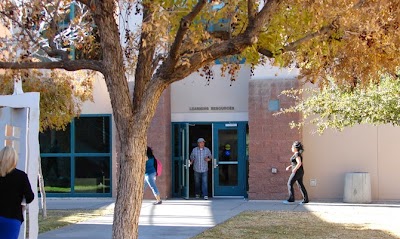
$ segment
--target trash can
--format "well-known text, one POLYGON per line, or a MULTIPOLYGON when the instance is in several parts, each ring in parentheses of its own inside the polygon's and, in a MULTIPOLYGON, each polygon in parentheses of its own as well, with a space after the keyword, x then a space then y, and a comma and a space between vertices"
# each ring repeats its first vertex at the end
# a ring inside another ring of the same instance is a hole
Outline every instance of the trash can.
POLYGON ((350 173, 346 173, 345 178, 344 192, 344 196, 343 201, 347 203, 371 203, 371 184, 370 177, 369 173, 365 172, 354 172, 350 173))

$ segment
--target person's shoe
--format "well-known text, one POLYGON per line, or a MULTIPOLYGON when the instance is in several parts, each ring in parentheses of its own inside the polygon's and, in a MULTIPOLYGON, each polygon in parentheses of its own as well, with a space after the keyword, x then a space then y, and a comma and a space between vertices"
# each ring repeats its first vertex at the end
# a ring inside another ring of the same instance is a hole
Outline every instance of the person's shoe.
POLYGON ((292 200, 286 200, 282 202, 285 204, 292 204, 296 201, 292 200))
POLYGON ((197 199, 201 198, 200 197, 200 195, 196 194, 195 197, 197 199))
POLYGON ((208 200, 208 196, 204 196, 204 200, 208 200))
POLYGON ((157 201, 152 204, 154 205, 158 205, 162 204, 162 203, 161 199, 160 201, 157 201))
POLYGON ((309 203, 309 200, 304 200, 299 203, 300 204, 305 204, 309 203))

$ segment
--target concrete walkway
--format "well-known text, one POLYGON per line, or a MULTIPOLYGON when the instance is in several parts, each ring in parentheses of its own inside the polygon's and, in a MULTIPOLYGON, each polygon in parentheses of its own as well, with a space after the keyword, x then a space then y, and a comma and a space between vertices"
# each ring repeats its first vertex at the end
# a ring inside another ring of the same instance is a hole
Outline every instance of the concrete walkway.
MULTIPOLYGON (((305 205, 294 204, 288 205, 282 204, 282 201, 249 201, 241 199, 214 199, 206 201, 202 200, 172 200, 163 201, 162 205, 152 205, 152 201, 144 201, 142 207, 139 226, 139 239, 188 239, 238 214, 243 211, 249 210, 258 211, 262 210, 277 211, 312 211, 322 220, 333 222, 359 223, 373 229, 388 230, 394 233, 400 238, 400 229, 399 225, 400 217, 400 203, 368 204, 322 203, 312 202, 305 205)), ((44 233, 39 235, 39 239, 111 239, 113 214, 109 214, 56 230, 44 233)), ((56 199, 50 198, 47 202, 47 209, 85 209, 110 208, 114 208, 114 201, 110 198, 89 198, 85 199, 81 198, 72 198, 56 199)))

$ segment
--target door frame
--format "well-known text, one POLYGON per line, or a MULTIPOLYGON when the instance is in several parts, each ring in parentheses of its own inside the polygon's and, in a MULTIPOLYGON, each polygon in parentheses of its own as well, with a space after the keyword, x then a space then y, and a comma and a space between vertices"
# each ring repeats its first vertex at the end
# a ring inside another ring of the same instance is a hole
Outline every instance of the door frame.
POLYGON ((233 122, 172 122, 171 158, 172 170, 172 197, 180 197, 185 199, 189 199, 190 193, 189 183, 190 167, 187 163, 189 159, 191 149, 189 140, 190 138, 190 132, 189 127, 197 125, 211 125, 211 131, 212 139, 210 143, 213 157, 210 177, 212 188, 211 193, 213 197, 237 197, 242 198, 247 196, 246 184, 247 180, 247 174, 246 131, 247 121, 237 121, 233 122), (218 139, 217 134, 219 129, 231 128, 234 127, 237 129, 238 137, 238 186, 241 190, 237 190, 237 193, 229 193, 229 191, 219 192, 219 188, 215 191, 217 185, 215 185, 215 173, 214 164, 218 158, 218 139))

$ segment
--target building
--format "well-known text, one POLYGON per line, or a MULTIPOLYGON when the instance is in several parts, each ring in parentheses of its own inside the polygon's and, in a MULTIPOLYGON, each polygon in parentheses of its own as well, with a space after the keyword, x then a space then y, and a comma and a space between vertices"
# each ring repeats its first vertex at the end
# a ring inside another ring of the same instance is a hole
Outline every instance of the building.
MULTIPOLYGON (((289 173, 285 171, 291 155, 290 146, 295 139, 304 142, 305 184, 312 200, 342 200, 344 191, 345 174, 351 172, 368 172, 371 178, 372 201, 393 201, 400 200, 400 186, 391 183, 399 178, 396 171, 400 166, 400 162, 396 157, 400 143, 397 139, 400 132, 399 127, 387 126, 357 126, 341 132, 328 131, 322 136, 311 134, 312 126, 308 126, 300 131, 289 127, 289 122, 299 120, 300 114, 273 116, 276 111, 293 103, 290 99, 280 95, 282 90, 299 87, 295 71, 282 70, 272 67, 256 68, 253 75, 249 67, 243 64, 235 80, 231 82, 229 76, 221 77, 219 65, 215 65, 213 69, 215 80, 208 81, 196 73, 181 81, 174 84, 163 93, 148 134, 149 144, 153 149, 157 158, 163 162, 163 175, 157 179, 162 198, 189 198, 194 196, 193 170, 187 165, 187 159, 199 136, 205 138, 207 147, 212 151, 214 160, 209 166, 209 192, 212 197, 243 197, 251 199, 287 199, 287 188, 286 184, 289 173), (223 157, 224 149, 228 143, 230 147, 230 157, 223 157)), ((71 123, 65 131, 49 131, 41 134, 40 141, 44 174, 48 196, 98 196, 110 197, 115 195, 116 153, 116 132, 105 82, 100 77, 94 88, 94 102, 85 103, 82 115, 71 123)), ((147 189, 145 197, 152 198, 151 192, 147 189)))

